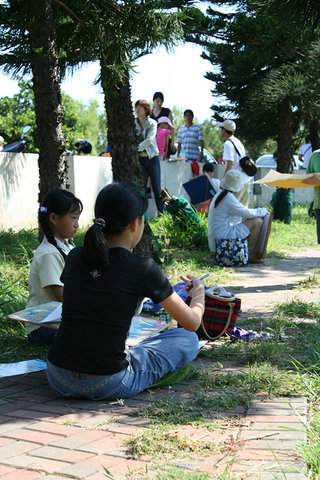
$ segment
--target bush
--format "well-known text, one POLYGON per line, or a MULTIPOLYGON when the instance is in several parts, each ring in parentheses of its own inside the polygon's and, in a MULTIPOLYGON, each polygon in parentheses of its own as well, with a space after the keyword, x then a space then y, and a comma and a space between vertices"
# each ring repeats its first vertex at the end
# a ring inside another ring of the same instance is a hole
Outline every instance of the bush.
POLYGON ((200 223, 190 221, 188 223, 176 216, 172 216, 171 214, 163 214, 157 219, 150 222, 152 230, 162 244, 163 246, 178 247, 178 248, 199 247, 207 248, 208 245, 207 240, 207 219, 205 214, 198 213, 198 215, 201 221, 200 223))

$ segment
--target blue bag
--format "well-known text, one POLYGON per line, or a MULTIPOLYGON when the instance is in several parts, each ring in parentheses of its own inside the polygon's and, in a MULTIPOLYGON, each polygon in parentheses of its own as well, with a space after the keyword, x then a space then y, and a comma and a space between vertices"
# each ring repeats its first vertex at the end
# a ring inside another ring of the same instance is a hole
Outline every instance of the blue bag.
POLYGON ((216 239, 216 244, 215 265, 220 266, 236 267, 237 266, 248 266, 248 242, 246 238, 244 239, 236 238, 238 239, 216 239))
MULTIPOLYGON (((162 307, 161 306, 160 304, 156 304, 149 298, 143 302, 143 310, 148 313, 150 314, 157 315, 162 307)), ((188 295, 184 289, 185 285, 186 287, 186 282, 180 282, 172 286, 174 290, 183 300, 183 301, 187 301, 188 295)))

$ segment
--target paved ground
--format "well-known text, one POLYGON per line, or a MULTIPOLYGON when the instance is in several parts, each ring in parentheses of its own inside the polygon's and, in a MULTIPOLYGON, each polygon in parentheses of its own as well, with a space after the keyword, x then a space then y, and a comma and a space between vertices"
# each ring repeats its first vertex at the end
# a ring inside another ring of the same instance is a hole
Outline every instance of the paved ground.
MULTIPOLYGON (((103 466, 113 474, 115 479, 138 478, 138 471, 144 472, 151 459, 146 456, 136 460, 128 456, 124 440, 148 427, 149 421, 139 415, 138 409, 160 398, 171 396, 172 401, 193 397, 190 384, 183 382, 168 388, 149 390, 125 402, 95 402, 58 399, 49 389, 44 372, 0 379, 0 480, 59 480, 66 479, 105 480, 103 466)), ((227 465, 230 472, 240 479, 249 478, 267 480, 277 478, 296 480, 305 479, 306 467, 295 451, 297 444, 306 438, 299 418, 304 418, 307 412, 306 400, 302 398, 289 399, 281 398, 272 400, 257 395, 254 405, 249 409, 237 408, 236 412, 220 412, 221 427, 215 431, 200 430, 188 426, 169 433, 177 438, 187 437, 191 442, 223 442, 224 450, 205 457, 190 453, 189 458, 173 463, 189 471, 223 472, 227 465), (286 431, 282 426, 295 429, 286 431), (280 469, 286 469, 285 477, 280 469)), ((294 298, 313 301, 318 301, 319 289, 303 292, 291 289, 312 269, 320 267, 319 249, 303 251, 295 259, 267 260, 265 265, 256 265, 240 270, 230 288, 242 298, 243 316, 250 317, 271 313, 273 303, 294 298)), ((194 368, 203 368, 208 362, 202 357, 194 362, 194 368)))

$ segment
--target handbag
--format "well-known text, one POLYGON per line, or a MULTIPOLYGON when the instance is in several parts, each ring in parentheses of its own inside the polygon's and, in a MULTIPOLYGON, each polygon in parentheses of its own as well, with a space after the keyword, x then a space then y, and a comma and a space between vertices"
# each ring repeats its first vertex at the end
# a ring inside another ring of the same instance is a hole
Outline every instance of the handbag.
MULTIPOLYGON (((196 332, 199 338, 202 338, 212 340, 216 340, 225 334, 231 333, 235 325, 237 319, 241 312, 241 299, 237 297, 225 297, 217 295, 210 295, 206 293, 205 296, 205 308, 200 327, 196 332)), ((187 301, 189 305, 191 301, 191 297, 190 296, 187 301)))
MULTIPOLYGON (((243 157, 239 159, 239 164, 243 171, 249 176, 254 176, 257 172, 257 167, 254 161, 247 156, 243 157)), ((228 140, 232 143, 238 156, 239 157, 240 157, 240 153, 233 141, 232 141, 230 137, 228 140)))
POLYGON ((248 266, 248 243, 247 238, 243 239, 238 238, 236 239, 216 239, 216 250, 214 263, 218 266, 227 266, 231 267, 242 266, 248 266))

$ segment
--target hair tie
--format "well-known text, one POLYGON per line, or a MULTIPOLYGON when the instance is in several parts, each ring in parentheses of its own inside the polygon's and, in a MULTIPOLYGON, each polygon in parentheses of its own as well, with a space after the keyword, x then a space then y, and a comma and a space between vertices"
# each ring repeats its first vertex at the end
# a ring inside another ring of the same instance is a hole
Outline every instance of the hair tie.
POLYGON ((94 218, 93 220, 94 224, 95 224, 101 227, 102 228, 104 228, 106 224, 105 220, 102 218, 94 218))
POLYGON ((47 211, 47 207, 41 206, 40 208, 40 212, 42 212, 46 213, 47 211))

